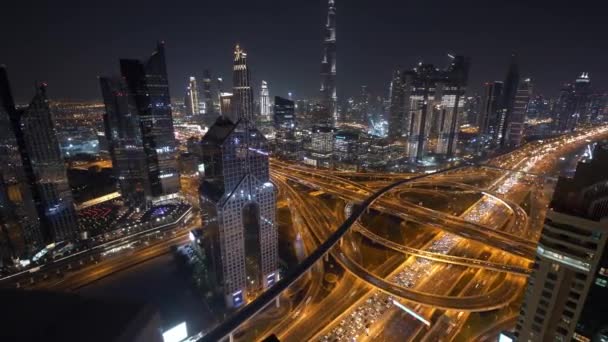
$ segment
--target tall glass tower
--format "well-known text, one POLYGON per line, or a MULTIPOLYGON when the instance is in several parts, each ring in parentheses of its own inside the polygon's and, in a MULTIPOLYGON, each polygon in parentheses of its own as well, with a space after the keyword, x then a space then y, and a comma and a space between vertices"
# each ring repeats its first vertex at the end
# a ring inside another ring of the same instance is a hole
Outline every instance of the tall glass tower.
POLYGON ((7 260, 18 256, 42 243, 42 238, 40 230, 40 224, 32 194, 32 190, 28 181, 21 157, 20 145, 15 134, 11 120, 16 115, 16 111, 9 84, 6 69, 0 66, 0 165, 3 165, 0 169, 0 259, 7 260))
POLYGON ((176 156, 178 152, 175 139, 169 89, 164 50, 164 43, 160 42, 151 56, 144 62, 132 59, 121 59, 120 63, 122 75, 126 81, 128 95, 133 98, 131 113, 137 113, 139 118, 143 144, 146 160, 151 191, 152 201, 156 202, 176 197, 180 189, 179 176, 176 156))
POLYGON ((326 122, 320 122, 320 124, 335 124, 338 120, 337 98, 336 85, 336 13, 335 0, 328 0, 328 10, 327 21, 324 29, 323 52, 321 67, 321 89, 320 87, 321 103, 327 112, 326 122))
POLYGON ((101 77, 100 82, 105 108, 104 120, 105 132, 108 142, 108 147, 112 158, 113 170, 118 181, 123 198, 131 206, 145 206, 147 198, 151 198, 151 189, 148 177, 148 171, 141 130, 139 124, 140 120, 133 103, 133 98, 129 96, 127 86, 123 78, 117 77, 113 78, 101 77))
POLYGON ((204 236, 203 241, 206 257, 209 262, 211 274, 217 292, 221 292, 228 307, 239 307, 245 303, 247 297, 253 298, 261 291, 274 284, 278 279, 278 237, 276 221, 276 189, 270 181, 269 168, 269 150, 267 141, 261 132, 257 130, 251 120, 252 99, 245 53, 237 44, 235 52, 233 113, 237 114, 236 118, 229 118, 224 115, 220 116, 201 140, 200 158, 202 165, 198 168, 204 170, 204 177, 199 190, 204 236))
POLYGON ((214 121, 210 121, 215 119, 216 113, 214 101, 219 96, 214 96, 212 90, 212 83, 211 74, 209 70, 204 70, 203 75, 203 85, 202 100, 204 101, 205 117, 204 122, 209 125, 214 121))
POLYGON ((515 119, 513 113, 515 101, 520 81, 519 68, 517 62, 516 56, 512 54, 511 60, 504 84, 504 87, 502 93, 501 106, 499 110, 498 117, 497 129, 495 133, 494 141, 502 147, 508 145, 507 132, 511 122, 515 119))
POLYGON ((20 111, 12 127, 19 127, 18 140, 22 139, 25 149, 22 149, 22 159, 30 185, 34 188, 34 197, 39 216, 42 221, 43 237, 48 242, 77 238, 77 220, 70 186, 68 182, 65 164, 61 153, 53 119, 46 93, 46 84, 42 84, 37 89, 36 94, 26 110, 20 111))
POLYGON ((185 106, 186 104, 186 114, 193 117, 202 114, 202 109, 201 111, 200 102, 199 91, 195 77, 191 76, 189 79, 188 85, 186 91, 185 106))
POLYGON ((254 109, 253 100, 253 92, 250 81, 251 78, 249 69, 247 63, 247 53, 237 44, 234 52, 233 75, 233 87, 232 112, 229 118, 235 123, 242 118, 253 120, 253 113, 254 109))
POLYGON ((210 270, 217 290, 222 293, 228 307, 238 307, 244 304, 247 295, 253 297, 261 290, 273 285, 278 278, 278 239, 276 221, 276 199, 275 188, 269 177, 268 143, 262 134, 246 119, 240 119, 236 124, 226 117, 220 116, 201 141, 201 159, 204 166, 204 180, 199 191, 205 236, 203 240, 206 256, 210 263, 210 270))
POLYGON ((271 108, 269 91, 267 82, 263 80, 262 83, 260 93, 260 114, 265 121, 270 121, 271 119, 271 114, 272 112, 271 108))

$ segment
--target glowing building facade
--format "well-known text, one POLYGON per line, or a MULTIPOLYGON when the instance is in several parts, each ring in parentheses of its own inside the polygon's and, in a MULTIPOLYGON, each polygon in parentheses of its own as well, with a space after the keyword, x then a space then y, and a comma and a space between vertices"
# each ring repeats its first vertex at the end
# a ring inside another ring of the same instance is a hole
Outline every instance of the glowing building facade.
POLYGON ((244 304, 247 296, 252 297, 278 280, 278 239, 276 223, 276 200, 275 187, 270 181, 269 175, 268 144, 263 135, 246 119, 240 119, 235 123, 224 117, 219 117, 201 141, 202 161, 205 176, 199 192, 205 234, 204 247, 216 288, 224 296, 227 307, 238 307, 244 304))
POLYGON ((317 124, 335 124, 338 120, 337 92, 336 89, 336 9, 334 0, 328 0, 328 11, 326 24, 324 29, 323 46, 323 53, 321 65, 321 86, 320 90, 321 104, 324 108, 325 114, 317 124))

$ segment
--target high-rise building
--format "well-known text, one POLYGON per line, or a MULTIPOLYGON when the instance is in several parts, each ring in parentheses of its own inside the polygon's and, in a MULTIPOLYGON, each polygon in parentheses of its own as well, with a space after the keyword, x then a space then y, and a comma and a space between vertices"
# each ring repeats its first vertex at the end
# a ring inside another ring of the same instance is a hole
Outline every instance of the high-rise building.
POLYGON ((526 114, 527 118, 532 119, 542 119, 546 118, 549 114, 549 101, 541 95, 534 95, 530 100, 526 114))
POLYGON ((204 104, 204 116, 205 114, 204 122, 210 125, 215 119, 217 114, 215 103, 219 95, 215 96, 213 95, 211 74, 209 70, 204 70, 203 75, 203 93, 202 100, 204 104))
POLYGON ((226 117, 228 118, 232 117, 232 111, 233 95, 232 93, 222 92, 219 97, 220 97, 220 111, 221 115, 226 117))
POLYGON ((590 110, 591 90, 591 80, 588 73, 583 72, 576 80, 574 84, 566 84, 562 87, 555 111, 556 112, 555 123, 556 130, 563 132, 573 130, 580 123, 587 124, 592 122, 592 111, 590 110))
POLYGON ((335 163, 340 164, 349 164, 353 166, 356 171, 356 165, 359 158, 359 133, 351 131, 337 131, 334 136, 334 144, 333 149, 334 159, 335 163))
POLYGON ((132 97, 133 108, 131 112, 137 114, 139 118, 142 138, 148 171, 148 179, 150 183, 152 201, 156 202, 174 198, 178 195, 180 188, 179 175, 177 161, 177 147, 174 135, 173 121, 164 49, 164 44, 160 42, 151 56, 144 62, 133 59, 120 59, 121 75, 125 78, 129 96, 132 97))
POLYGON ((111 156, 114 174, 117 179, 123 199, 131 206, 145 206, 148 199, 152 198, 152 192, 148 172, 147 160, 142 137, 142 132, 140 126, 140 119, 133 103, 134 99, 130 96, 124 79, 119 77, 110 78, 104 77, 99 79, 105 107, 104 121, 105 135, 108 142, 108 150, 111 156))
POLYGON ((360 121, 366 124, 372 119, 370 111, 370 106, 371 96, 368 89, 367 85, 362 85, 360 94, 357 96, 355 104, 356 104, 355 112, 358 114, 357 116, 360 121))
MULTIPOLYGON (((233 75, 233 85, 232 112, 228 117, 235 123, 242 118, 252 121, 254 118, 253 92, 250 81, 251 81, 250 71, 247 62, 247 53, 237 44, 234 52, 233 75)), ((227 113, 223 113, 223 115, 227 115, 227 113)))
POLYGON ((293 101, 277 96, 275 96, 274 103, 274 123, 276 129, 294 129, 296 125, 295 105, 293 101))
POLYGON ((267 121, 271 121, 272 106, 271 104, 269 92, 268 85, 266 81, 262 81, 260 93, 260 114, 262 118, 262 120, 267 121))
POLYGON ((12 119, 14 131, 20 146, 21 157, 26 177, 33 191, 36 208, 41 221, 42 235, 45 242, 59 241, 78 238, 77 220, 70 186, 68 182, 66 167, 60 149, 54 122, 46 92, 46 84, 41 84, 37 89, 36 94, 26 109, 18 111, 12 119))
POLYGON ((516 327, 516 333, 519 342, 538 341, 608 341, 608 332, 606 321, 608 310, 606 303, 608 296, 608 247, 606 243, 608 239, 608 200, 606 196, 608 175, 605 171, 608 167, 608 146, 604 144, 596 146, 591 162, 579 163, 574 178, 560 178, 556 185, 555 191, 538 245, 534 269, 529 279, 524 300, 516 327))
POLYGON ((27 173, 32 170, 25 170, 22 160, 21 147, 24 142, 20 143, 17 139, 11 119, 17 115, 5 67, 0 66, 0 165, 3 165, 0 169, 0 264, 7 260, 20 256, 27 251, 31 251, 36 247, 41 245, 43 241, 40 229, 40 221, 37 214, 32 192, 32 186, 28 181, 27 173))
POLYGON ((516 56, 512 54, 511 59, 503 87, 501 97, 497 118, 497 126, 493 136, 494 143, 502 147, 508 146, 507 131, 514 118, 513 110, 520 80, 519 71, 516 56))
POLYGON ((607 108, 608 102, 608 94, 595 93, 590 96, 589 105, 589 113, 590 123, 596 124, 605 122, 606 116, 605 112, 607 108))
POLYGON ((202 114, 202 111, 200 105, 199 89, 195 77, 190 76, 186 92, 185 102, 186 110, 186 115, 193 117, 202 114))
POLYGON ((473 126, 477 125, 479 115, 481 106, 481 97, 477 95, 471 96, 466 98, 464 102, 464 110, 463 114, 464 114, 462 122, 473 126))
POLYGON ((449 157, 455 155, 459 129, 458 118, 462 107, 468 77, 469 59, 462 56, 453 57, 450 64, 445 70, 440 70, 429 64, 419 64, 417 68, 403 73, 405 110, 407 119, 406 130, 408 138, 406 153, 410 160, 418 162, 422 160, 429 151, 442 156, 449 157))
POLYGON ((338 122, 338 116, 336 84, 336 13, 335 0, 328 0, 328 11, 326 24, 324 29, 323 52, 321 67, 321 86, 320 90, 321 100, 321 104, 324 108, 326 114, 318 124, 334 124, 338 122))
POLYGON ((568 82, 562 85, 559 96, 552 111, 555 130, 559 132, 571 131, 575 128, 578 122, 578 118, 574 114, 576 105, 574 93, 574 86, 568 82))
POLYGON ((388 137, 392 139, 398 139, 403 138, 408 135, 407 119, 406 115, 408 114, 405 109, 405 100, 406 92, 404 80, 404 74, 399 70, 395 70, 390 85, 390 92, 389 99, 390 99, 388 127, 388 137))
POLYGON ((336 130, 332 127, 323 125, 319 126, 313 126, 311 130, 310 142, 305 146, 306 150, 306 154, 303 160, 305 164, 317 167, 324 167, 328 168, 332 166, 333 158, 333 152, 334 134, 336 130))
POLYGON ((218 289, 224 296, 227 307, 238 307, 244 304, 247 292, 251 295, 274 284, 278 277, 278 239, 275 215, 276 207, 275 189, 269 178, 269 152, 266 139, 245 117, 233 123, 230 119, 220 116, 201 141, 202 160, 205 176, 200 189, 201 209, 203 216, 205 236, 205 252, 210 263, 212 277, 218 289))
POLYGON ((516 147, 521 144, 523 137, 527 110, 530 99, 532 95, 532 81, 528 78, 519 84, 516 94, 512 112, 506 131, 505 146, 516 147))
POLYGON ((482 105, 479 118, 478 119, 479 133, 484 136, 493 137, 498 129, 498 118, 499 102, 502 96, 503 83, 498 81, 494 82, 488 82, 484 84, 484 90, 482 100, 482 105))

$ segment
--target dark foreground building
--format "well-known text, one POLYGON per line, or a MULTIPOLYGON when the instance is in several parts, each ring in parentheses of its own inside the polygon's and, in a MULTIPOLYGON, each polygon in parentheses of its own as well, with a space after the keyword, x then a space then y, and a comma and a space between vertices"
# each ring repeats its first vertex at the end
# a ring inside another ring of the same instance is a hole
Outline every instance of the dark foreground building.
POLYGON ((560 178, 556 186, 555 193, 549 210, 538 246, 535 267, 529 281, 516 329, 519 341, 608 341, 608 258, 608 249, 606 244, 608 235, 608 144, 597 146, 594 151, 593 160, 587 163, 579 163, 574 178, 560 178))

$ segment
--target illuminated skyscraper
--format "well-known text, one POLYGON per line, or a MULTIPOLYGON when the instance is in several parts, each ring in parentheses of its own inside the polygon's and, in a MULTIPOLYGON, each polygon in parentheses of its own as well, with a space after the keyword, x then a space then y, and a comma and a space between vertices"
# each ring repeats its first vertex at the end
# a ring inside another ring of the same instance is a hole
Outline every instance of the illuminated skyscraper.
POLYGON ((186 108, 186 115, 191 116, 197 116, 202 114, 202 110, 200 106, 200 102, 199 91, 195 77, 189 77, 189 83, 186 92, 185 104, 186 108))
POLYGON ((532 94, 532 83, 530 79, 526 79, 519 84, 516 94, 511 117, 508 123, 508 126, 506 132, 506 145, 512 147, 516 147, 520 145, 522 141, 524 132, 524 127, 528 105, 532 94))
POLYGON ((272 108, 270 98, 269 92, 268 85, 266 81, 262 81, 262 83, 260 93, 260 113, 262 117, 262 119, 266 121, 270 121, 271 119, 272 108))
POLYGON ((179 176, 177 161, 177 147, 174 135, 173 121, 164 49, 164 43, 159 43, 157 48, 149 59, 144 62, 139 60, 125 59, 120 59, 121 73, 126 81, 128 94, 132 99, 133 108, 131 112, 137 114, 139 118, 143 144, 146 160, 151 191, 151 201, 155 202, 170 199, 176 197, 180 189, 179 176))
POLYGON ((462 56, 451 57, 451 63, 446 69, 440 70, 429 64, 420 64, 413 70, 404 72, 403 76, 404 98, 404 110, 407 120, 404 132, 408 138, 406 153, 410 160, 418 162, 422 160, 429 151, 449 158, 455 154, 458 137, 458 119, 462 110, 468 76, 469 64, 469 59, 462 56))
POLYGON ((275 129, 294 129, 296 124, 295 107, 294 101, 289 100, 275 95, 274 104, 274 119, 275 129))
POLYGON ((590 110, 591 88, 591 80, 588 73, 582 73, 576 80, 574 84, 565 84, 562 89, 556 107, 556 112, 555 123, 557 131, 569 131, 574 129, 580 123, 590 123, 592 120, 592 111, 590 110))
MULTIPOLYGON (((213 95, 211 74, 209 70, 204 70, 203 75, 203 95, 201 100, 204 102, 204 106, 205 122, 212 123, 215 119, 217 115, 215 105, 214 103, 217 97, 213 95)), ((216 96, 219 97, 219 94, 216 96)))
POLYGON ((389 99, 390 97, 388 135, 392 139, 397 139, 404 138, 408 133, 408 127, 406 126, 408 121, 406 117, 407 113, 405 109, 405 86, 403 78, 403 74, 400 70, 396 70, 391 81, 390 88, 390 92, 389 99))
POLYGON ((233 75, 233 95, 231 108, 232 114, 222 113, 235 123, 242 118, 253 120, 254 116, 253 91, 250 83, 251 77, 247 62, 247 53, 237 44, 234 52, 233 75))
POLYGON ((20 144, 15 133, 11 119, 17 115, 5 68, 0 65, 0 166, 0 216, 0 259, 5 260, 19 256, 28 249, 32 249, 43 242, 40 229, 40 223, 33 198, 32 187, 28 182, 27 174, 32 170, 25 170, 23 165, 20 144))
POLYGON ((226 117, 220 116, 201 141, 201 158, 204 169, 204 180, 200 188, 200 199, 205 235, 203 239, 205 252, 210 264, 212 278, 224 296, 227 307, 238 307, 244 304, 247 292, 253 294, 274 284, 278 277, 278 239, 276 223, 276 198, 274 185, 270 181, 269 175, 268 144, 263 135, 245 117, 234 123, 226 117))
POLYGON ((16 113, 12 120, 15 133, 20 149, 21 157, 26 177, 33 191, 33 196, 41 223, 43 239, 47 242, 78 238, 77 231, 77 222, 71 190, 68 182, 65 164, 60 149, 53 117, 46 94, 46 84, 42 84, 37 89, 36 94, 27 108, 16 113))
POLYGON ((497 128, 495 131, 493 141, 499 146, 503 147, 508 146, 507 131, 512 122, 518 119, 514 117, 514 106, 520 81, 519 68, 517 62, 516 56, 512 54, 510 63, 502 92, 501 100, 497 118, 497 128))
POLYGON ((319 124, 335 124, 338 120, 337 96, 336 87, 336 9, 334 0, 328 0, 328 9, 327 20, 324 31, 323 50, 323 55, 321 65, 321 89, 320 87, 321 103, 327 112, 323 122, 316 122, 319 124))
POLYGON ((100 83, 105 109, 104 119, 105 135, 108 142, 108 149, 112 158, 113 171, 117 179, 123 199, 131 206, 145 206, 147 200, 153 196, 148 175, 147 160, 143 144, 142 133, 140 127, 140 119, 135 109, 134 99, 130 96, 124 79, 119 77, 112 78, 102 77, 100 83))
POLYGON ((482 99, 482 105, 478 121, 479 133, 490 138, 493 138, 498 128, 498 113, 500 100, 502 96, 503 83, 498 81, 494 82, 489 82, 484 84, 484 93, 482 99))
POLYGON ((608 297, 608 227, 606 219, 608 215, 608 199, 606 195, 608 180, 608 145, 598 145, 593 153, 593 159, 586 163, 579 163, 574 178, 560 178, 556 185, 554 194, 538 244, 534 269, 528 280, 528 284, 516 327, 517 341, 523 342, 534 341, 608 341, 608 326, 606 322, 608 311, 606 304, 608 297))

